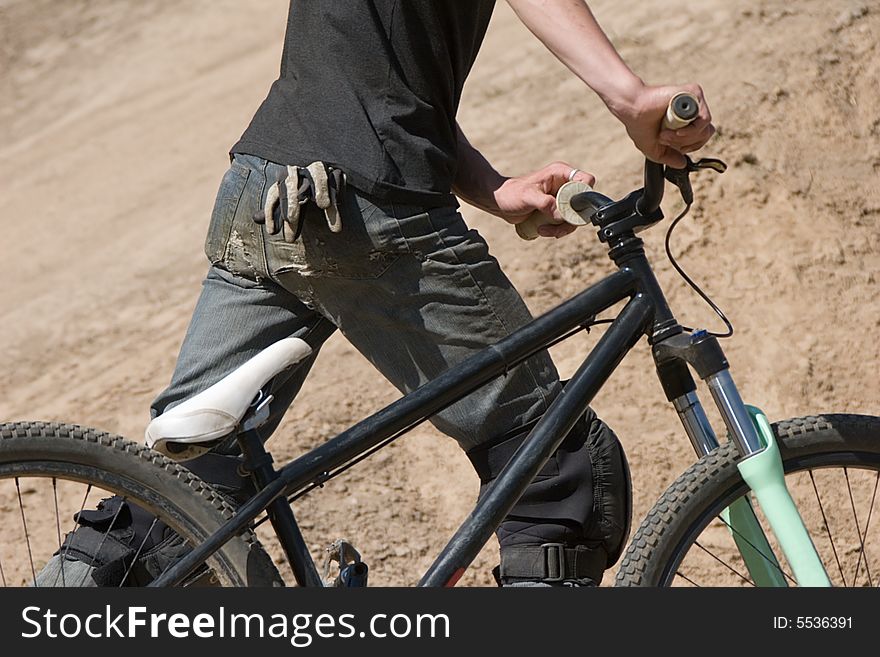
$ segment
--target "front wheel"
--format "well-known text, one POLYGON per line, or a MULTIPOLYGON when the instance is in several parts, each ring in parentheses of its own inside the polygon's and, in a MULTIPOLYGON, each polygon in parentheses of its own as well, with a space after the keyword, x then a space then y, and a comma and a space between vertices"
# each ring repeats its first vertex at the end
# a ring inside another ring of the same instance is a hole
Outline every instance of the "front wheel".
MULTIPOLYGON (((880 418, 857 415, 831 414, 783 421, 773 425, 789 489, 834 586, 879 586, 880 580, 880 518, 874 520, 880 473, 880 418)), ((725 509, 739 499, 752 497, 737 468, 738 452, 733 444, 726 443, 694 464, 667 489, 638 529, 618 569, 617 586, 755 586, 755 580, 740 553, 744 538, 726 519, 725 509)), ((752 503, 770 547, 755 550, 778 575, 778 580, 790 586, 798 585, 757 505, 752 503)))

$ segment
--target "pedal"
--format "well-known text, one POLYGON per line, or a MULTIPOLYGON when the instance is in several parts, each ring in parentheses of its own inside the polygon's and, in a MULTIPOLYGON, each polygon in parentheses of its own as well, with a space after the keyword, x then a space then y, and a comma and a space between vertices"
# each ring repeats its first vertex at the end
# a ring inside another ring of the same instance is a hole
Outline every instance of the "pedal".
POLYGON ((367 587, 368 573, 369 569, 366 563, 362 561, 360 554, 351 543, 343 539, 338 539, 326 549, 327 555, 325 560, 323 577, 325 586, 345 588, 354 587, 367 587), (337 564, 337 571, 332 580, 330 575, 334 562, 337 564))

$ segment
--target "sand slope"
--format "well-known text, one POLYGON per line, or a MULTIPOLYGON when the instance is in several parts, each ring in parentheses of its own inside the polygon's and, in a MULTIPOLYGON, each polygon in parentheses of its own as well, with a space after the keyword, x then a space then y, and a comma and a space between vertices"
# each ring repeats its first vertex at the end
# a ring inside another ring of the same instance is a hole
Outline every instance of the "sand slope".
MULTIPOLYGON (((0 258, 6 273, 0 299, 0 420, 53 419, 92 425, 137 439, 143 432, 150 400, 166 384, 207 265, 200 250, 215 191, 227 163, 226 151, 242 131, 277 72, 287 3, 283 0, 232 1, 0 0, 0 258)), ((597 0, 593 8, 628 61, 647 81, 700 81, 711 102, 720 133, 705 152, 727 159, 732 169, 721 178, 706 173, 697 184, 698 207, 679 230, 674 251, 735 322, 738 334, 724 345, 745 398, 764 407, 771 419, 832 410, 880 413, 880 302, 880 190, 880 4, 871 2, 801 0, 796 11, 780 0, 731 3, 718 0, 616 2, 597 0)), ((602 191, 617 196, 639 185, 641 158, 597 99, 543 49, 501 2, 466 90, 459 122, 502 172, 520 173, 561 158, 596 174, 602 191)), ((316 548, 344 534, 362 548, 376 583, 411 583, 467 512, 478 485, 454 443, 424 427, 300 504, 308 539, 316 548)), ((638 347, 594 404, 621 436, 632 462, 637 519, 692 456, 674 415, 662 398, 645 345, 638 347)), ((337 336, 328 343, 302 395, 272 442, 278 460, 295 456, 398 396, 359 355, 337 336), (346 373, 346 398, 337 397, 332 384, 340 371, 346 373)), ((465 208, 535 312, 542 312, 610 270, 605 254, 587 228, 564 240, 524 244, 504 222, 465 208)), ((674 310, 686 324, 719 328, 718 320, 682 283, 663 257, 661 228, 645 236, 674 310)), ((554 349, 563 376, 572 373, 597 332, 554 349)), ((463 582, 486 584, 493 555, 487 549, 463 582)))

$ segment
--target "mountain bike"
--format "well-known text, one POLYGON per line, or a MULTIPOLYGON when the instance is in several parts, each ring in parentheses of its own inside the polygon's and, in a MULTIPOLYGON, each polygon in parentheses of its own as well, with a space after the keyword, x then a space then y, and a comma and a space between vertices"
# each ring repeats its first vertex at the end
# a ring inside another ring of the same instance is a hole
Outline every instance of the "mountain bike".
MULTIPOLYGON (((873 586, 880 573, 871 569, 880 557, 880 542, 870 531, 880 475, 880 418, 862 415, 827 414, 770 424, 760 410, 742 401, 719 340, 732 334, 731 323, 676 263, 669 248, 670 235, 694 202, 689 175, 702 169, 725 170, 718 160, 688 161, 688 168, 676 171, 646 160, 644 186, 616 201, 585 186, 562 188, 557 198, 562 213, 571 223, 593 226, 616 268, 609 276, 309 452, 276 469, 257 431, 270 414, 270 381, 312 353, 308 344, 296 337, 278 341, 210 388, 156 418, 147 430, 149 447, 89 428, 55 423, 24 422, 0 424, 0 508, 6 515, 0 551, 0 578, 4 585, 29 585, 52 553, 62 553, 67 524, 99 496, 116 495, 149 513, 154 524, 180 543, 180 557, 150 581, 149 586, 191 585, 274 586, 285 583, 252 530, 270 521, 299 586, 361 586, 367 583, 368 568, 352 545, 337 541, 328 555, 339 564, 333 576, 321 574, 297 524, 293 503, 444 409, 536 353, 599 324, 608 324, 605 332, 424 575, 419 586, 451 586, 455 584, 628 352, 644 337, 649 343, 662 389, 678 415, 698 460, 665 491, 636 531, 619 565, 615 585, 873 586), (667 180, 679 189, 685 206, 666 231, 667 254, 677 271, 717 311, 729 328, 725 335, 684 327, 676 321, 637 235, 664 219, 660 206, 667 180), (225 496, 170 458, 207 448, 234 433, 257 492, 236 509, 225 496), (701 403, 692 371, 708 386, 729 438, 720 443, 701 403), (623 304, 610 318, 599 317, 623 304)), ((135 583, 136 564, 149 556, 148 535, 129 542, 120 585, 135 583)), ((90 517, 106 541, 125 506, 116 504, 90 517)), ((696 114, 695 98, 680 96, 670 104, 670 118, 686 122, 696 114)), ((561 544, 544 545, 548 581, 560 570, 561 544)), ((530 237, 536 226, 522 226, 520 236, 530 237)))

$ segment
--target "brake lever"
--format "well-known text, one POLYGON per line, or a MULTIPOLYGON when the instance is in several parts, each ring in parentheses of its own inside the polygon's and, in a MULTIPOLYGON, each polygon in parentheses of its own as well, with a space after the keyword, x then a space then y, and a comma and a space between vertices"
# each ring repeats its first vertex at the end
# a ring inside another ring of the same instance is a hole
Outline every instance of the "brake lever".
POLYGON ((681 169, 677 169, 666 166, 664 172, 665 179, 675 185, 679 190, 685 204, 689 206, 692 204, 694 199, 693 192, 689 176, 691 172, 707 169, 712 170, 720 174, 727 170, 727 164, 721 160, 716 158, 702 158, 695 162, 685 154, 686 166, 681 169))

